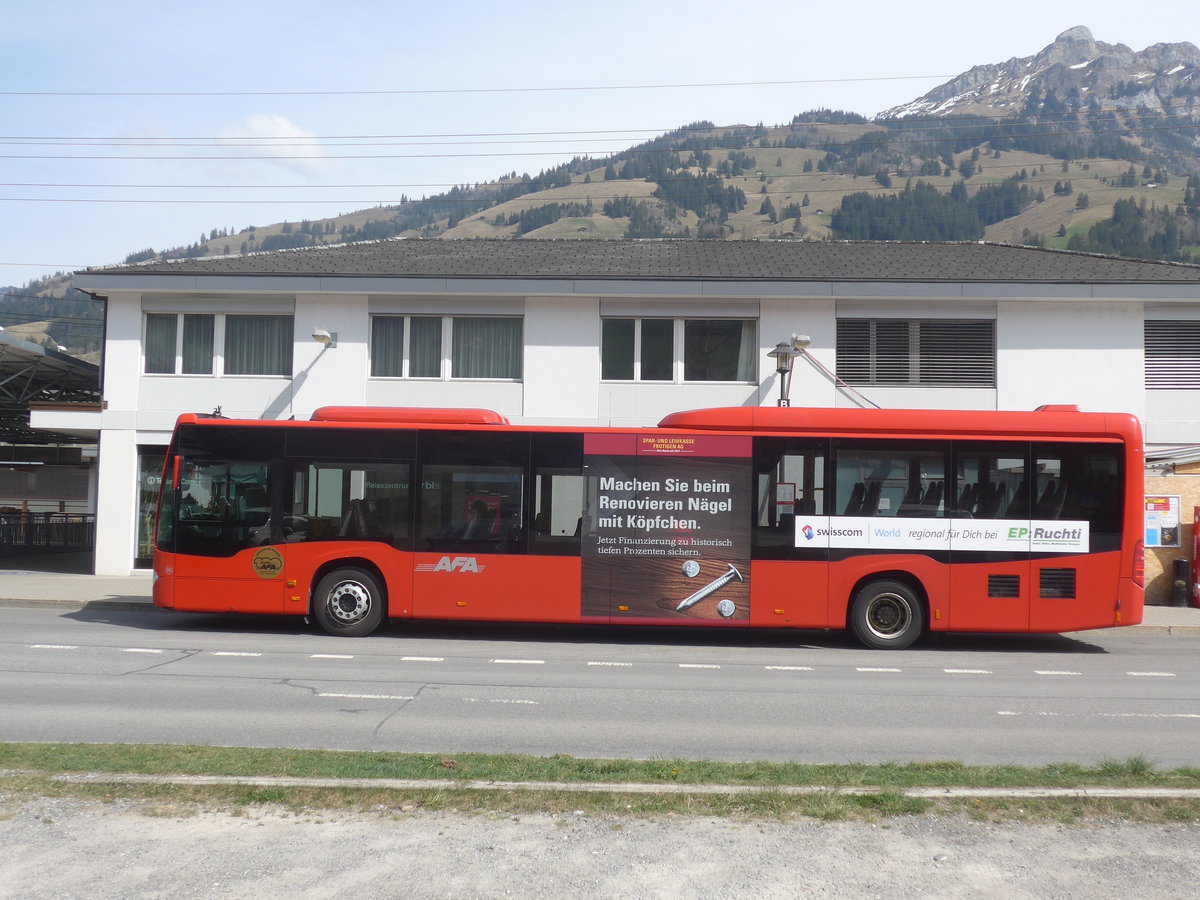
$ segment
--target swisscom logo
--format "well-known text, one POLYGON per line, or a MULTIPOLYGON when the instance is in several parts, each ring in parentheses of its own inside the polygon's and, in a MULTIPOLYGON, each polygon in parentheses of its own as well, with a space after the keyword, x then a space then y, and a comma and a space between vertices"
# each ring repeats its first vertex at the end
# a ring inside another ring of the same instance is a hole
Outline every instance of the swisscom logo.
POLYGON ((813 528, 809 525, 804 525, 801 530, 802 533, 806 540, 812 540, 815 536, 816 533, 813 528))

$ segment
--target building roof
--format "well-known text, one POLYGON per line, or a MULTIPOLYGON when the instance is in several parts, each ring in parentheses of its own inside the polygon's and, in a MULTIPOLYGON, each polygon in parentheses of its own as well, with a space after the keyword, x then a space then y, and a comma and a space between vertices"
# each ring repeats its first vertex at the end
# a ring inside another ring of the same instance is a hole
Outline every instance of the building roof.
POLYGON ((86 402, 100 400, 100 371, 98 366, 71 356, 7 334, 0 334, 0 440, 9 443, 44 442, 55 438, 43 431, 33 432, 27 427, 30 401, 86 402))
POLYGON ((85 274, 99 276, 283 276, 524 279, 562 279, 913 282, 997 282, 1055 284, 1200 285, 1200 266, 1168 263, 982 242, 851 242, 660 240, 390 239, 231 256, 187 259, 90 269, 85 274))

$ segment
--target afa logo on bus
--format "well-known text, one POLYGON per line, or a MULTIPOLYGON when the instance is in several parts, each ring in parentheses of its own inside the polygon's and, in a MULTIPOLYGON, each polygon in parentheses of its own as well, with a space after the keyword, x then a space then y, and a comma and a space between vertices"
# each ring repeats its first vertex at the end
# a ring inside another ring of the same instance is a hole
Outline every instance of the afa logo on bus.
POLYGON ((480 565, 476 557, 470 556, 442 556, 436 564, 432 563, 419 564, 414 568, 418 572, 441 572, 482 573, 487 566, 480 565))

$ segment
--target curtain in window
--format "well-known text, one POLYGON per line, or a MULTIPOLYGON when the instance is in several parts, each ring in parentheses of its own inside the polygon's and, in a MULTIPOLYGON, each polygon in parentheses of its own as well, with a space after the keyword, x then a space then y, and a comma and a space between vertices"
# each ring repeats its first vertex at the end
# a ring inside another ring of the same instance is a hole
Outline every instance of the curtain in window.
POLYGON ((293 316, 278 316, 226 315, 225 320, 225 357, 224 372, 228 375, 271 375, 292 376, 293 316))
POLYGON ((754 320, 742 320, 741 325, 741 338, 738 352, 737 369, 736 377, 738 381, 758 382, 758 351, 755 324, 754 320))
POLYGON ((145 372, 152 374, 175 374, 175 359, 177 318, 176 314, 146 314, 145 362, 145 372))
POLYGON ((520 378, 522 370, 522 320, 517 318, 455 317, 453 323, 452 376, 456 378, 520 378))
POLYGON ((439 377, 441 373, 441 332, 442 321, 440 317, 413 317, 409 320, 410 328, 409 357, 409 377, 439 377))
POLYGON ((183 327, 182 374, 213 374, 214 329, 214 315, 185 315, 183 327))
POLYGON ((376 377, 398 377, 402 375, 404 327, 404 316, 374 316, 372 320, 371 365, 371 376, 376 377))

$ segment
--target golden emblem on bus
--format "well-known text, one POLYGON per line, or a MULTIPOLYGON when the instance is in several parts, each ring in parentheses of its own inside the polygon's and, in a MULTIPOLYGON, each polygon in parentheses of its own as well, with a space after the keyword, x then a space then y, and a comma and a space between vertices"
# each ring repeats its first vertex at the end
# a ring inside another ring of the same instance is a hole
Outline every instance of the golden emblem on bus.
POLYGON ((251 565, 257 575, 265 579, 274 578, 282 572, 284 561, 281 553, 273 547, 266 547, 257 551, 252 558, 251 565))

